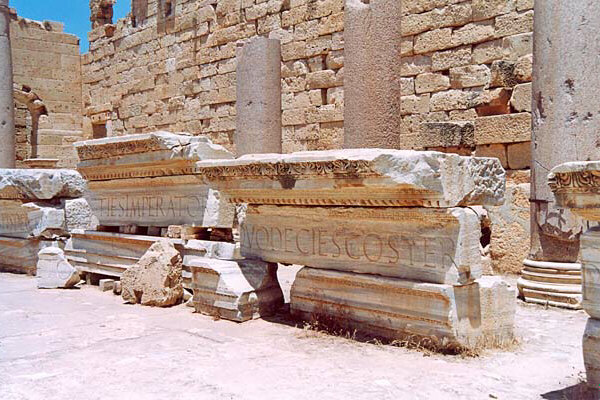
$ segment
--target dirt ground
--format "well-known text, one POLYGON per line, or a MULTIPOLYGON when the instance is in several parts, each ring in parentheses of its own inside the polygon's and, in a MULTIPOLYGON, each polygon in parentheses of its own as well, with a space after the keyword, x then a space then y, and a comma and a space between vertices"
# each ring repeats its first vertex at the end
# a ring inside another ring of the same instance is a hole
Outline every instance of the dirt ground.
MULTIPOLYGON (((192 309, 183 305, 168 310, 122 304, 120 297, 86 286, 78 290, 36 290, 35 278, 0 273, 0 400, 27 399, 276 399, 569 399, 595 398, 585 389, 581 341, 586 319, 586 313, 539 307, 518 303, 516 325, 521 344, 511 351, 490 351, 477 358, 454 356, 430 355, 414 350, 354 341, 296 327, 279 317, 271 321, 259 320, 238 324, 192 313, 192 309)), ((283 276, 287 288, 293 277, 283 276)))

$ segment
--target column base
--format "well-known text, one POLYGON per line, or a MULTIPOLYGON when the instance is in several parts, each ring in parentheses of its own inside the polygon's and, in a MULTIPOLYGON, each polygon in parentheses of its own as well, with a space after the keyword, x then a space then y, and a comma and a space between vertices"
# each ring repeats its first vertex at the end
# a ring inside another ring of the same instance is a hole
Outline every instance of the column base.
POLYGON ((499 347, 512 343, 517 292, 499 277, 486 276, 466 285, 456 286, 444 284, 432 284, 365 274, 342 272, 305 267, 297 275, 291 291, 291 311, 293 316, 307 320, 314 320, 364 334, 393 341, 408 341, 438 350, 445 351, 499 347))
POLYGON ((523 263, 522 277, 518 281, 519 297, 529 303, 539 304, 578 310, 582 308, 581 264, 575 263, 563 263, 555 262, 537 261, 526 259, 523 263))
POLYGON ((592 388, 598 389, 600 385, 600 320, 589 318, 586 325, 582 342, 583 349, 584 363, 586 369, 587 385, 592 388))

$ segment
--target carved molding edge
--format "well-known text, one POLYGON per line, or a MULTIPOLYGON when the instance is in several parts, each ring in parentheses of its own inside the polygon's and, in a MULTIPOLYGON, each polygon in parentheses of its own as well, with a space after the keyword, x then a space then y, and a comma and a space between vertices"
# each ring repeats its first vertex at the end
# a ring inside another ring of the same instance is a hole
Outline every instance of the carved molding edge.
POLYGON ((164 146, 162 146, 159 138, 153 137, 145 139, 125 142, 109 143, 86 146, 81 146, 77 147, 77 150, 80 160, 84 161, 88 160, 110 158, 110 157, 149 152, 164 150, 164 146))
POLYGON ((587 171, 578 171, 558 173, 553 173, 548 176, 548 184, 553 192, 568 192, 591 193, 600 192, 600 171, 596 170, 591 170, 587 171))
POLYGON ((361 160, 335 160, 331 161, 315 161, 291 163, 282 162, 233 166, 198 167, 198 172, 210 180, 232 180, 254 178, 264 178, 277 179, 289 177, 297 178, 315 176, 333 176, 339 178, 353 178, 379 175, 371 166, 369 161, 361 160))

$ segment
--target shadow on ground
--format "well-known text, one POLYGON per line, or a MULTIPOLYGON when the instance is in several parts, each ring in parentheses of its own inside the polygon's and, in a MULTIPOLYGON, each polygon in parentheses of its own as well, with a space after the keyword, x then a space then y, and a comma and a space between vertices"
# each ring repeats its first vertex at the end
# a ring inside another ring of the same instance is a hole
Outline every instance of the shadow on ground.
POLYGON ((548 400, 596 400, 600 399, 600 390, 596 390, 588 387, 585 382, 583 382, 576 385, 570 386, 566 388, 546 393, 541 395, 542 398, 548 400))

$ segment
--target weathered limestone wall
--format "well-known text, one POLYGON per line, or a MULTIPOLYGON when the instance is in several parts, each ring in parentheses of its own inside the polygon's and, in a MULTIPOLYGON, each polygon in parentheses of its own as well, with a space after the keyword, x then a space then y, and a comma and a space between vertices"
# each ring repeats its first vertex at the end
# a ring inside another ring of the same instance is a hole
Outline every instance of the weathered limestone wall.
MULTIPOLYGON (((258 35, 279 39, 281 43, 282 63, 282 147, 284 152, 309 149, 341 148, 343 139, 343 28, 344 0, 261 1, 249 0, 179 0, 171 2, 148 0, 146 5, 135 1, 135 27, 130 17, 113 25, 101 25, 90 32, 90 53, 83 57, 83 99, 87 117, 96 124, 106 123, 107 135, 148 132, 161 129, 207 135, 215 142, 233 149, 233 137, 236 127, 236 44, 258 35)), ((91 136, 89 124, 86 133, 91 136)))
MULTIPOLYGON (((14 76, 14 82, 19 88, 26 86, 41 99, 47 109, 48 117, 41 117, 39 122, 37 158, 59 158, 59 167, 76 167, 77 157, 72 143, 82 139, 81 68, 79 50, 79 40, 76 36, 63 33, 63 24, 49 21, 40 22, 21 18, 12 9, 10 28, 14 76)), ((16 147, 17 167, 23 167, 22 161, 32 156, 31 132, 33 128, 30 114, 25 105, 17 101, 16 106, 17 143, 16 147)))
POLYGON ((498 157, 505 168, 516 170, 528 168, 530 163, 532 46, 533 14, 533 0, 473 0, 465 1, 447 0, 435 1, 409 0, 404 2, 402 66, 403 86, 403 134, 411 136, 413 148, 443 149, 481 156, 498 157))

